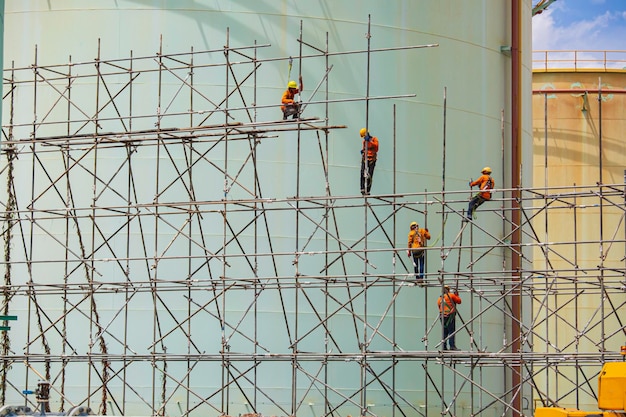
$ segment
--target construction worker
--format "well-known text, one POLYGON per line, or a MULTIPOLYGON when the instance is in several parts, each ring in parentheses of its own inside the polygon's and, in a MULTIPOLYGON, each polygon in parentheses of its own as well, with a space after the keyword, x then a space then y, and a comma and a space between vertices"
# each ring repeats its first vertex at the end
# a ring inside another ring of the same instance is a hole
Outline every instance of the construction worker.
POLYGON ((362 157, 361 162, 360 189, 362 195, 369 195, 371 189, 375 165, 376 165, 377 155, 379 147, 379 143, 377 137, 371 136, 366 128, 362 128, 360 131, 360 136, 363 140, 361 152, 362 157))
POLYGON ((480 191, 470 200, 465 220, 473 220, 473 215, 475 210, 486 201, 491 199, 492 190, 496 184, 491 176, 492 171, 490 167, 487 166, 482 169, 482 175, 474 181, 469 182, 469 187, 479 186, 480 191))
POLYGON ((449 286, 445 284, 442 297, 441 295, 437 302, 443 326, 443 350, 451 350, 456 351, 461 350, 456 347, 455 340, 455 318, 457 310, 456 306, 463 302, 456 292, 451 292, 449 286), (449 344, 449 349, 446 348, 449 344))
POLYGON ((410 222, 410 230, 408 234, 408 246, 407 255, 412 258, 414 267, 415 277, 418 282, 423 282, 424 277, 425 257, 426 240, 430 240, 431 236, 427 228, 419 228, 418 222, 410 222))
POLYGON ((295 81, 289 81, 287 86, 287 90, 283 93, 281 109, 283 113, 283 120, 287 120, 288 116, 292 116, 292 119, 298 119, 300 115, 300 104, 295 101, 295 95, 300 93, 303 89, 303 83, 302 76, 299 76, 299 88, 295 81))

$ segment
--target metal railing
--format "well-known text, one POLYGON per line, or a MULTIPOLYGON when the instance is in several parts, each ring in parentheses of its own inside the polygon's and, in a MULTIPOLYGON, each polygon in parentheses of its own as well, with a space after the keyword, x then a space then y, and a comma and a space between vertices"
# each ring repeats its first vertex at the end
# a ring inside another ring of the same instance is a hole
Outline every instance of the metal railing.
POLYGON ((617 70, 626 69, 626 50, 540 50, 532 52, 532 66, 533 70, 544 70, 561 69, 584 70, 590 69, 617 70))

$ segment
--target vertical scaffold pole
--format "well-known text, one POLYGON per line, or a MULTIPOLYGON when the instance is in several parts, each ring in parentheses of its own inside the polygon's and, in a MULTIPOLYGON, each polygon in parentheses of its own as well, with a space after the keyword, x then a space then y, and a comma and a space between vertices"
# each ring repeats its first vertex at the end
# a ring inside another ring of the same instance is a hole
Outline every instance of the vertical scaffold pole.
MULTIPOLYGON (((600 286, 601 290, 600 299, 600 311, 604 311, 605 299, 605 274, 604 261, 605 257, 604 248, 604 237, 603 228, 604 230, 603 215, 604 199, 603 192, 604 188, 603 177, 603 143, 602 120, 602 85, 601 76, 598 79, 598 143, 599 187, 599 239, 600 243, 599 250, 599 254, 600 286)), ((605 349, 605 317, 603 314, 601 321, 601 339, 600 350, 602 359, 600 363, 604 363, 605 349)))
MULTIPOLYGON (((368 280, 367 276, 368 272, 368 215, 368 185, 372 180, 369 176, 369 163, 367 155, 368 149, 366 141, 363 146, 363 156, 364 171, 363 173, 366 177, 364 183, 365 190, 364 219, 364 279, 364 302, 363 309, 364 313, 363 330, 363 340, 361 344, 361 387, 361 415, 364 416, 368 414, 367 409, 367 374, 366 370, 367 364, 367 357, 365 354, 368 348, 367 343, 367 335, 368 311, 367 307, 368 293, 368 280)), ((369 134, 369 106, 370 84, 370 69, 371 47, 371 15, 368 15, 368 22, 366 38, 367 40, 367 51, 366 56, 367 60, 366 77, 365 118, 365 128, 369 134)))

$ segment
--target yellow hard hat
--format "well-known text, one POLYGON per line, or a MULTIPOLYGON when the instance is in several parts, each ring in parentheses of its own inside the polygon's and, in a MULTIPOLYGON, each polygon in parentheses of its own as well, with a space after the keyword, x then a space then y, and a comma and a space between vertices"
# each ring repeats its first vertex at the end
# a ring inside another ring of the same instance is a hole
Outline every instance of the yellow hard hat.
POLYGON ((410 225, 410 227, 417 226, 418 226, 418 223, 416 222, 411 222, 410 225))
POLYGON ((360 135, 361 137, 365 137, 366 133, 367 133, 367 129, 366 128, 362 128, 360 131, 360 135))
POLYGON ((297 84, 294 80, 288 82, 288 88, 292 88, 296 89, 297 88, 297 84))
POLYGON ((493 173, 492 172, 492 171, 490 167, 487 166, 483 168, 481 172, 487 174, 493 173))

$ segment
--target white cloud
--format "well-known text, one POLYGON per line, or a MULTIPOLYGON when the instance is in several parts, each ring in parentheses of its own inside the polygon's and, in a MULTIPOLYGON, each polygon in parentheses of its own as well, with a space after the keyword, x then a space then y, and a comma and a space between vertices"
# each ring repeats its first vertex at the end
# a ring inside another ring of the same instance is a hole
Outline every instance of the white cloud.
MULTIPOLYGON (((623 41, 624 37, 617 36, 624 31, 622 19, 626 19, 626 12, 612 13, 608 11, 596 16, 589 16, 589 19, 569 22, 559 26, 554 18, 553 14, 568 12, 555 6, 532 18, 532 36, 533 50, 595 50, 624 49, 623 41)), ((567 21, 567 19, 559 19, 559 21, 567 21)))
POLYGON ((607 11, 606 8, 586 9, 585 19, 572 20, 571 9, 566 8, 569 4, 563 1, 561 7, 553 7, 532 18, 532 35, 533 51, 552 51, 547 54, 548 64, 544 62, 546 54, 533 53, 533 65, 539 67, 546 65, 551 68, 566 67, 570 68, 575 65, 580 68, 598 68, 604 66, 615 68, 626 68, 626 52, 603 52, 607 51, 624 51, 626 35, 626 11, 607 11))
POLYGON ((551 15, 553 11, 549 9, 533 17, 532 20, 532 44, 533 50, 545 50, 550 49, 551 41, 553 34, 556 32, 554 20, 551 15))

